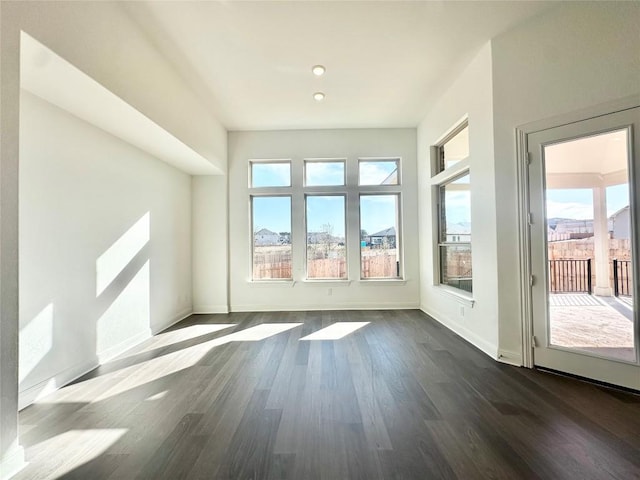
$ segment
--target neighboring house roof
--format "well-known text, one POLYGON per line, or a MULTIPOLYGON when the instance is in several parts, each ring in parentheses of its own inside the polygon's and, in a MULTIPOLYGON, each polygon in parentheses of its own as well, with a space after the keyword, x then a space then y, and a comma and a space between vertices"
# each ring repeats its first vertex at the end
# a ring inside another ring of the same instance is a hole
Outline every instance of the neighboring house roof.
POLYGON ((617 211, 612 214, 609 218, 609 219, 613 219, 623 213, 630 208, 628 204, 627 206, 623 207, 617 211))
POLYGON ((254 233, 256 234, 253 235, 278 235, 277 233, 269 230, 265 228, 262 229, 254 233))
POLYGON ((381 185, 393 185, 398 184, 398 170, 396 167, 381 183, 381 185))
POLYGON ((391 227, 376 233, 369 235, 371 237, 382 237, 395 236, 396 234, 395 227, 391 227))

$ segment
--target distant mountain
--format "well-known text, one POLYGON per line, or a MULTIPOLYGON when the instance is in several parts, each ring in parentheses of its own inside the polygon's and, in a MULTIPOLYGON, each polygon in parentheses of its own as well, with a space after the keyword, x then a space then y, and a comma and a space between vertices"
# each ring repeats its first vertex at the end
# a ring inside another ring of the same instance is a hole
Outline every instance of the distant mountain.
POLYGON ((577 221, 575 219, 563 218, 559 217, 555 217, 553 218, 547 219, 547 223, 549 226, 554 227, 559 223, 564 223, 577 221))

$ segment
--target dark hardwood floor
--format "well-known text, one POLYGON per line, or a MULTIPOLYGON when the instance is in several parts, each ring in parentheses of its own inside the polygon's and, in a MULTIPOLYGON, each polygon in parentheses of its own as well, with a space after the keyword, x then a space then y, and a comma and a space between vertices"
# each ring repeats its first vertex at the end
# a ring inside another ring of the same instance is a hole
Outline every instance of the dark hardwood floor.
POLYGON ((300 480, 325 479, 640 479, 640 397, 552 374, 512 367, 495 362, 419 311, 241 313, 194 316, 20 412, 21 436, 30 464, 15 479, 290 479, 300 480), (365 326, 338 340, 300 340, 336 322, 371 322, 365 326))

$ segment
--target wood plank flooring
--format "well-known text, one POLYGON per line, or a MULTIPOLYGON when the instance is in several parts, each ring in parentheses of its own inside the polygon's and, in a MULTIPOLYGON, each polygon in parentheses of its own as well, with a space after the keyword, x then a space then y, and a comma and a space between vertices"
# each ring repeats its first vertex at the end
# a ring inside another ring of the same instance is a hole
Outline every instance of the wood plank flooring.
POLYGON ((252 479, 303 480, 326 479, 640 479, 640 397, 558 376, 497 363, 419 311, 318 312, 250 313, 193 316, 19 413, 21 436, 29 464, 15 479, 252 479), (351 334, 336 340, 299 340, 337 322, 371 322, 351 334), (285 324, 276 329, 269 324, 285 324))

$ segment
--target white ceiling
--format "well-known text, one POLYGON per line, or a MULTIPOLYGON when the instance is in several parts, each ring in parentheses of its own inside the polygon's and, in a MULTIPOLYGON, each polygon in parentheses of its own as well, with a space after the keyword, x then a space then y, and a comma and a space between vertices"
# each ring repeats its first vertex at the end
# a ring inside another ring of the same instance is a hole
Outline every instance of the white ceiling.
POLYGON ((222 2, 149 1, 145 2, 122 2, 123 6, 228 130, 328 128, 415 127, 425 115, 430 105, 487 41, 530 17, 557 6, 557 2, 509 1, 488 2, 420 1, 409 2, 391 1, 361 2, 336 1, 222 2), (316 77, 310 72, 314 64, 324 64, 328 70, 323 77, 316 77), (316 102, 311 96, 316 90, 326 93, 324 102, 316 102))
POLYGON ((621 172, 626 176, 628 161, 628 138, 626 129, 615 131, 558 143, 544 147, 546 174, 595 174, 599 176, 604 176, 621 172))

